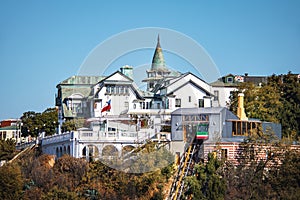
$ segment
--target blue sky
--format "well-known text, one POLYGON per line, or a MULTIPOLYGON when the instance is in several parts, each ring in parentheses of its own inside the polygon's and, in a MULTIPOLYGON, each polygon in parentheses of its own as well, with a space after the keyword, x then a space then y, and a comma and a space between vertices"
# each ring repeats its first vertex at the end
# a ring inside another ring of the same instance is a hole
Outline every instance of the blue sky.
MULTIPOLYGON (((239 74, 249 73, 249 75, 266 75, 287 73, 289 70, 295 73, 300 73, 300 1, 281 0, 247 1, 236 0, 216 1, 156 1, 78 1, 74 0, 54 1, 26 1, 0 0, 0 59, 1 73, 0 80, 1 88, 0 111, 0 119, 21 117, 22 113, 30 110, 41 112, 49 107, 54 107, 55 88, 58 83, 72 75, 76 75, 83 61, 96 46, 110 37, 121 32, 132 29, 146 27, 158 27, 170 29, 180 32, 190 37, 200 44, 209 54, 223 75, 228 73, 239 74)), ((153 51, 145 51, 144 56, 138 56, 137 60, 144 64, 151 62, 153 51)), ((171 57, 166 56, 166 63, 173 63, 175 69, 178 67, 171 57)), ((138 62, 127 59, 125 64, 133 65, 138 62)), ((155 48, 156 38, 146 38, 154 41, 153 42, 155 48)))

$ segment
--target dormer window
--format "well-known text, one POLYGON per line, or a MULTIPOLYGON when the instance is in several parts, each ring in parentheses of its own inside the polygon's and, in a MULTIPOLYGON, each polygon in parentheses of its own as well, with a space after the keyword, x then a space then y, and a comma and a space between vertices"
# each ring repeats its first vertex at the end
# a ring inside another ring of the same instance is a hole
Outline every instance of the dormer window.
POLYGON ((233 83, 233 77, 227 77, 227 83, 233 83))

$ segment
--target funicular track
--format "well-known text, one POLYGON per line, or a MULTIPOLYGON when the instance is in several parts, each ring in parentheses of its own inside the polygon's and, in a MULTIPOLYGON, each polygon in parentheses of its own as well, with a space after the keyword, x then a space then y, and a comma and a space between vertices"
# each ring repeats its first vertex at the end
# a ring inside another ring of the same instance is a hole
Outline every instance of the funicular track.
POLYGON ((182 157, 179 166, 178 171, 172 185, 168 198, 168 200, 177 200, 181 199, 181 197, 185 190, 185 185, 184 180, 187 175, 193 175, 194 160, 193 160, 196 154, 198 154, 199 150, 200 150, 200 146, 197 140, 195 139, 190 145, 182 157))

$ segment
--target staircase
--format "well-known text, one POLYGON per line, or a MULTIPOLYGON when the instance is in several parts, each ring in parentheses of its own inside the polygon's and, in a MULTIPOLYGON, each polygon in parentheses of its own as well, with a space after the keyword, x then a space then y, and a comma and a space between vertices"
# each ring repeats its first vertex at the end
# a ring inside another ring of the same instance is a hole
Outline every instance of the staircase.
POLYGON ((193 175, 193 171, 194 161, 193 162, 194 154, 195 156, 198 152, 200 147, 200 145, 195 141, 190 144, 185 153, 182 157, 180 161, 180 164, 178 169, 178 173, 177 173, 172 185, 168 199, 171 200, 179 200, 184 192, 185 190, 184 185, 185 187, 184 180, 187 175, 193 175))
POLYGON ((36 147, 36 146, 35 142, 34 144, 32 144, 21 151, 10 160, 9 159, 8 163, 11 163, 19 157, 24 154, 27 153, 36 147))

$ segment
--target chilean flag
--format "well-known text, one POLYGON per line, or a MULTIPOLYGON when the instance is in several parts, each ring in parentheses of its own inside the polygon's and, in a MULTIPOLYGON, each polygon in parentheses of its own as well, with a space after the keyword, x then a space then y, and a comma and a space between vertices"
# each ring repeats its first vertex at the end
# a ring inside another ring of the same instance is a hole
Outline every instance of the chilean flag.
POLYGON ((101 113, 107 111, 109 111, 111 108, 111 100, 109 100, 108 99, 107 104, 106 106, 102 108, 101 113))

